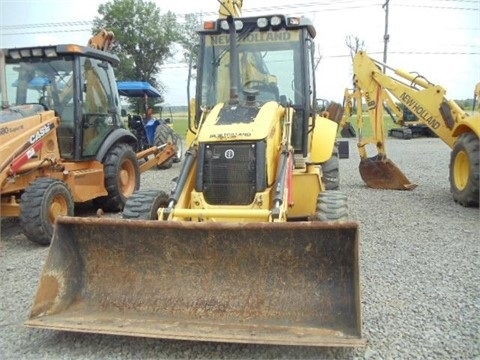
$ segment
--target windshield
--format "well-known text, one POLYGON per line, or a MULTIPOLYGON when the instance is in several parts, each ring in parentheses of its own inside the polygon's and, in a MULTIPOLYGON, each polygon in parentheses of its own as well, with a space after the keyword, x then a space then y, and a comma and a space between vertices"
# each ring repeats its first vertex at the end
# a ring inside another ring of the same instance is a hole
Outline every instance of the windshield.
POLYGON ((44 59, 39 59, 31 58, 26 61, 10 62, 6 65, 7 90, 9 103, 11 106, 28 104, 40 104, 49 109, 60 107, 72 100, 73 91, 69 82, 73 69, 73 60, 68 58, 44 59))
MULTIPOLYGON (((237 35, 239 58, 240 78, 238 82, 240 96, 245 89, 256 89, 259 93, 257 98, 259 102, 286 100, 299 104, 303 103, 303 91, 301 91, 303 70, 300 66, 300 31, 252 31, 237 35)), ((230 94, 229 67, 230 60, 229 43, 229 34, 224 34, 206 35, 205 44, 205 52, 199 73, 201 80, 201 105, 209 109, 219 102, 224 102, 228 101, 230 94)))

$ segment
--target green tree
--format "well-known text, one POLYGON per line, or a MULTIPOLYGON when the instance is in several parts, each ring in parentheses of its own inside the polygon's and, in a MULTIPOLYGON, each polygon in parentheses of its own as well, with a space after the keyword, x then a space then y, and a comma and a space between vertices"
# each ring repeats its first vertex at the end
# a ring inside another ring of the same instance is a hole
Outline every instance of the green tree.
POLYGON ((175 14, 170 11, 162 15, 159 9, 154 2, 141 0, 113 0, 99 6, 98 11, 99 16, 94 18, 92 33, 95 33, 102 29, 106 29, 115 33, 115 40, 111 51, 120 58, 120 64, 116 71, 116 76, 118 80, 148 81, 163 92, 164 88, 156 78, 162 65, 171 54, 171 45, 180 39, 179 27, 175 14))
POLYGON ((185 21, 182 25, 180 29, 180 36, 178 41, 184 49, 184 59, 186 62, 190 62, 190 57, 193 56, 192 63, 196 63, 198 56, 198 46, 195 46, 198 44, 199 38, 197 31, 201 27, 202 21, 201 17, 199 13, 185 14, 185 21))

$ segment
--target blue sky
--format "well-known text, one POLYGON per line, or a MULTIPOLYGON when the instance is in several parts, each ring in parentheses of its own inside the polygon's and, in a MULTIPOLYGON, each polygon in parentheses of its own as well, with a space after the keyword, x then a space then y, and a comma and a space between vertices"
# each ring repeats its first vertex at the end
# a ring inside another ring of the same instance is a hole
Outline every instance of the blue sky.
MULTIPOLYGON (((449 99, 472 98, 475 84, 480 81, 480 0, 391 0, 389 6, 388 33, 390 37, 387 47, 387 63, 392 67, 417 72, 432 82, 445 88, 449 99)), ((243 13, 249 15, 264 13, 280 13, 308 16, 314 23, 317 30, 316 44, 322 59, 317 70, 317 92, 319 97, 337 101, 342 101, 344 89, 351 86, 351 61, 345 39, 351 34, 365 42, 367 53, 379 60, 383 59, 385 23, 385 12, 381 5, 387 0, 338 0, 334 2, 326 1, 265 0, 261 2, 244 0, 243 13)), ((100 0, 79 1, 75 0, 0 0, 0 47, 26 46, 37 44, 70 43, 86 44, 90 34, 90 22, 97 14, 98 5, 105 2, 100 0)), ((174 59, 163 67, 160 77, 166 88, 166 102, 172 105, 186 104, 187 66, 174 59)), ((184 13, 201 12, 205 18, 215 18, 218 10, 217 2, 213 0, 197 2, 192 7, 191 0, 156 1, 162 13, 170 10, 176 12, 182 21, 184 13)))

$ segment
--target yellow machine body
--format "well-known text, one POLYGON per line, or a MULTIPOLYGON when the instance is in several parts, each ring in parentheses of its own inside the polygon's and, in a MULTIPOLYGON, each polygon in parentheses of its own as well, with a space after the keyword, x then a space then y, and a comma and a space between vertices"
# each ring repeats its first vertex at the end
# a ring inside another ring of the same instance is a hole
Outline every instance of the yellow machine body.
POLYGON ((358 223, 346 217, 346 197, 339 191, 327 191, 323 180, 322 165, 330 160, 334 151, 337 122, 317 116, 310 89, 314 89, 312 53, 313 26, 298 19, 280 18, 281 25, 263 32, 258 29, 258 17, 238 18, 251 33, 238 36, 246 42, 237 48, 232 22, 229 26, 230 45, 218 50, 215 44, 228 39, 219 19, 214 30, 202 30, 198 77, 195 116, 190 125, 189 145, 174 189, 169 194, 160 190, 138 190, 128 199, 123 212, 124 219, 62 217, 58 219, 49 252, 27 326, 60 330, 188 340, 318 346, 363 346, 361 317, 358 223), (243 67, 234 61, 249 52, 258 60, 258 50, 267 51, 264 36, 277 39, 270 49, 275 56, 264 60, 271 65, 287 53, 298 72, 288 71, 299 91, 293 93, 291 80, 283 81, 284 73, 268 74, 266 63, 259 67, 270 82, 255 90, 236 82, 243 67), (208 76, 219 81, 218 73, 230 73, 230 98, 224 99, 225 91, 216 88, 208 76), (231 59, 229 72, 214 66, 208 57, 209 52, 221 57, 217 63, 231 59), (296 97, 290 101, 280 95, 284 90, 296 97), (273 95, 274 99, 262 100, 263 90, 273 95), (244 87, 243 98, 237 87, 244 87))

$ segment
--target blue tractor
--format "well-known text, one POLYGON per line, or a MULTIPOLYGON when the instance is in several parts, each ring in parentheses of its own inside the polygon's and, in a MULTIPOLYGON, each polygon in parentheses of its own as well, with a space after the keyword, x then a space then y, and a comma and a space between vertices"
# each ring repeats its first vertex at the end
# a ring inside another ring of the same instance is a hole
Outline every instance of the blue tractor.
MULTIPOLYGON (((131 132, 137 137, 136 150, 138 152, 146 149, 152 146, 159 146, 169 142, 174 144, 177 150, 176 155, 157 167, 161 169, 171 168, 173 163, 182 161, 183 150, 182 141, 179 135, 173 129, 171 119, 158 119, 152 118, 151 109, 147 109, 145 118, 138 114, 132 115, 128 114, 128 126, 131 132)), ((122 81, 117 83, 118 90, 120 96, 141 98, 145 98, 146 105, 148 98, 162 98, 161 93, 148 82, 134 81, 122 81)))

